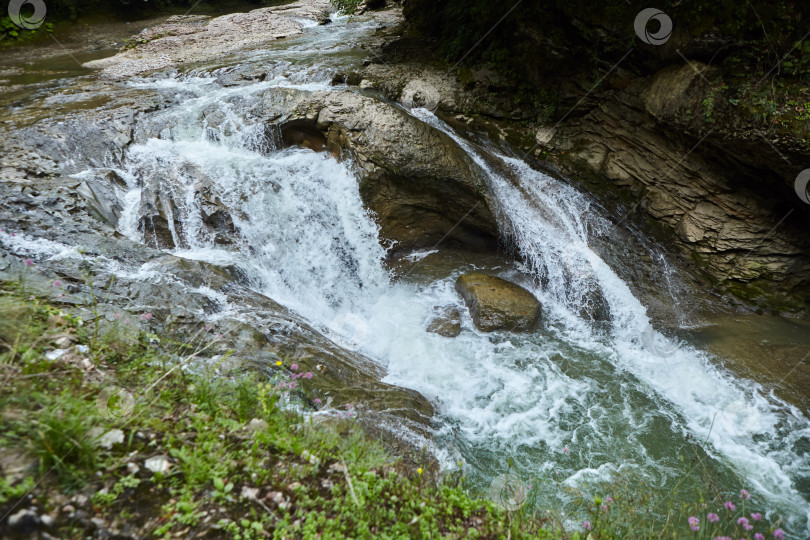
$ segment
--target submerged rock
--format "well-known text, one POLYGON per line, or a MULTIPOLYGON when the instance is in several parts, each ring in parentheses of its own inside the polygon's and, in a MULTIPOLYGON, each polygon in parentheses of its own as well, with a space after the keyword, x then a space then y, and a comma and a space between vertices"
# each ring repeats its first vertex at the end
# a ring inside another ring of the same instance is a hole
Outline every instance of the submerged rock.
POLYGON ((531 331, 539 320, 541 313, 541 305, 531 292, 518 285, 498 277, 479 273, 461 275, 456 282, 455 288, 460 293, 468 307, 476 327, 482 331, 489 332, 497 330, 505 330, 515 332, 524 332, 531 331))
POLYGON ((459 310, 453 306, 445 306, 440 313, 431 319, 426 330, 429 332, 435 333, 445 337, 455 337, 459 335, 461 331, 461 319, 459 310))

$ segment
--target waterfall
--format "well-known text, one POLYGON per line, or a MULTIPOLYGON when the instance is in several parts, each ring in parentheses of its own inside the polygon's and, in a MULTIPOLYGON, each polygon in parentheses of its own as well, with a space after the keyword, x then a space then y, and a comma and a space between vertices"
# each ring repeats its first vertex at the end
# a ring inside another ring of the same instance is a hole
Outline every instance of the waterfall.
MULTIPOLYGON (((285 52, 296 61, 281 61, 274 51, 265 53, 276 63, 264 81, 230 88, 215 84, 222 71, 203 71, 131 83, 179 95, 176 105, 143 118, 138 142, 129 148, 119 175, 126 181, 119 232, 140 242, 156 242, 155 231, 141 220, 146 206, 160 207, 166 217, 174 255, 238 267, 252 288, 299 313, 340 345, 360 352, 387 368, 387 382, 415 389, 437 404, 435 441, 446 466, 462 460, 473 487, 485 491, 493 477, 509 470, 527 482, 546 481, 538 502, 548 508, 563 508, 572 498, 565 486, 588 490, 624 471, 637 471, 664 497, 688 470, 679 455, 699 455, 715 481, 725 491, 745 487, 768 505, 769 513, 786 515, 794 528, 807 528, 810 473, 810 423, 800 412, 750 381, 738 379, 717 366, 707 353, 654 331, 645 307, 607 260, 593 246, 613 225, 587 197, 564 182, 532 169, 524 161, 472 144, 427 110, 415 109, 411 114, 448 134, 486 174, 502 232, 510 240, 522 263, 484 268, 521 281, 544 303, 543 327, 529 335, 478 333, 452 285, 459 274, 482 266, 472 257, 439 279, 392 279, 386 269, 377 226, 363 205, 352 166, 308 149, 282 148, 250 112, 269 88, 328 89, 328 70, 312 62, 312 51, 338 44, 319 35, 317 42, 303 42, 285 52), (424 332, 435 306, 458 305, 464 331, 454 340, 424 332), (225 242, 211 219, 219 209, 229 216, 234 242, 225 242)), ((688 477, 683 488, 698 488, 702 480, 688 477)))

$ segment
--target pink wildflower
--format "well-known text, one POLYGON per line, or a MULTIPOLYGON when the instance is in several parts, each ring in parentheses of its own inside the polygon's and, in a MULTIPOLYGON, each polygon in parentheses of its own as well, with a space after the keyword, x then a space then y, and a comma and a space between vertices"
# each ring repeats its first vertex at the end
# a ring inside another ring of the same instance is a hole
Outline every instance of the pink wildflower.
POLYGON ((748 491, 744 489, 743 488, 740 492, 740 497, 741 499, 750 500, 750 495, 748 491))
POLYGON ((148 321, 152 319, 153 318, 153 314, 151 313, 144 313, 140 315, 140 319, 146 321, 148 321))
POLYGON ((699 530, 699 522, 700 522, 699 518, 698 518, 694 516, 690 516, 688 519, 689 526, 691 530, 695 532, 699 530))
POLYGON ((59 288, 57 287, 61 287, 63 283, 62 281, 57 279, 53 281, 53 286, 59 288))
POLYGON ((320 405, 322 402, 323 401, 319 398, 315 398, 314 401, 316 404, 320 405))
POLYGON ((608 508, 607 504, 602 504, 601 507, 601 509, 606 510, 608 510, 608 508))
POLYGON ((744 530, 749 531, 753 528, 753 526, 749 524, 749 523, 748 519, 744 517, 740 517, 737 521, 738 525, 742 526, 744 530))
POLYGON ((714 523, 719 521, 719 516, 715 513, 710 513, 708 514, 707 515, 707 521, 714 523))
POLYGON ((306 372, 303 376, 307 379, 311 379, 313 376, 314 375, 310 372, 306 372))
POLYGON ((288 385, 289 388, 291 389, 295 389, 297 385, 298 384, 294 381, 291 381, 288 385))
POLYGON ((34 264, 32 259, 28 258, 27 257, 24 261, 24 265, 27 267, 29 267, 33 265, 34 264))
POLYGON ((782 540, 785 538, 785 534, 783 530, 781 529, 777 529, 773 531, 773 535, 776 540, 782 540))
POLYGON ((612 503, 613 501, 614 500, 610 497, 606 497, 606 499, 605 499, 607 503, 612 503))
POLYGON ((752 513, 751 515, 751 519, 754 521, 760 521, 762 518, 762 514, 760 513, 752 513))
POLYGON ((122 316, 120 313, 115 313, 114 315, 114 319, 116 320, 120 320, 122 316))
POLYGON ((730 501, 727 501, 724 505, 724 506, 727 510, 734 511, 736 508, 734 504, 730 501))
POLYGON ((298 365, 298 364, 293 363, 290 367, 292 371, 297 371, 299 366, 298 365))
POLYGON ((582 523, 582 527, 587 531, 590 531, 591 529, 591 523, 587 520, 582 523))
POLYGON ((562 449, 562 452, 567 455, 568 454, 570 454, 570 449, 566 446, 565 445, 562 449))
POLYGON ((765 538, 763 534, 759 533, 755 533, 754 536, 754 540, 765 540, 765 538))

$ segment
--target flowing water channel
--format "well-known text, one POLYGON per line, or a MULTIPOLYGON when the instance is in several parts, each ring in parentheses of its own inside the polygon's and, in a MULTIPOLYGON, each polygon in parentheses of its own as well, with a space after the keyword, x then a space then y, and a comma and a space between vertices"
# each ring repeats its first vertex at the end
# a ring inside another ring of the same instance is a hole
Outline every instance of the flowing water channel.
MULTIPOLYGON (((810 528, 810 421, 795 407, 766 392, 759 384, 727 373, 707 351, 658 331, 622 269, 628 264, 594 248, 615 227, 586 194, 483 142, 465 138, 428 110, 415 108, 408 113, 451 136, 481 169, 493 194, 500 228, 521 262, 463 256, 454 266, 428 271, 439 253, 415 253, 394 272, 386 263, 375 222, 363 206, 353 165, 304 148, 283 148, 249 112, 273 88, 329 91, 332 73, 361 59, 351 43, 374 29, 374 23, 337 17, 329 27, 308 26, 303 36, 234 61, 270 67, 264 81, 225 88, 217 82, 233 68, 226 61, 165 76, 136 78, 127 84, 176 95, 176 105, 142 118, 145 130, 160 134, 131 145, 118 172, 128 185, 118 193, 124 209, 118 232, 140 242, 148 242, 149 230, 140 225, 139 207, 145 189, 168 202, 182 228, 171 230, 180 257, 240 266, 253 288, 298 313, 339 344, 362 353, 387 368, 387 382, 417 390, 437 405, 433 451, 447 469, 462 465, 473 489, 485 493, 493 478, 508 471, 537 489, 539 505, 563 511, 576 496, 572 488, 605 497, 608 482, 644 482, 666 504, 674 489, 674 500, 695 500, 707 480, 729 495, 746 487, 773 517, 784 516, 790 529, 804 536, 810 528), (544 307, 542 327, 533 334, 478 333, 453 288, 457 275, 476 268, 516 280, 533 291, 544 307), (201 222, 201 183, 233 216, 238 243, 222 246, 201 222), (451 340, 424 331, 436 305, 461 307, 463 332, 451 340), (582 315, 598 305, 604 316, 594 319, 582 315)), ((678 287, 668 285, 674 278, 662 250, 638 247, 651 260, 673 306, 689 303, 678 287)), ((681 323, 689 325, 690 310, 673 307, 681 323)))

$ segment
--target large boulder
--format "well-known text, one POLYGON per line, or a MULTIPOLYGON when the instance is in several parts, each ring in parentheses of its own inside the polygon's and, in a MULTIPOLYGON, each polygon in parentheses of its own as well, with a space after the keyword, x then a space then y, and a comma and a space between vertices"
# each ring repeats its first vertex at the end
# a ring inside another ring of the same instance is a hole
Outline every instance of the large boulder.
POLYGON ((456 281, 455 288, 463 298, 468 307, 474 323, 479 330, 486 332, 501 330, 516 332, 525 332, 533 330, 541 316, 541 305, 531 292, 516 284, 495 276, 477 273, 471 273, 460 276, 456 281))
POLYGON ((365 204, 374 214, 380 226, 382 238, 395 243, 399 249, 430 247, 441 241, 444 245, 486 249, 495 247, 498 229, 483 173, 462 148, 449 136, 392 104, 348 91, 315 92, 296 106, 289 121, 282 126, 282 134, 293 121, 299 131, 307 121, 326 136, 327 147, 333 154, 354 160, 361 177, 360 192, 365 204))

